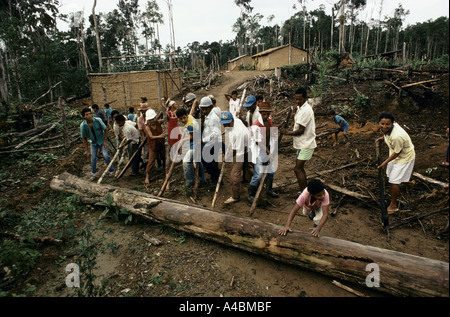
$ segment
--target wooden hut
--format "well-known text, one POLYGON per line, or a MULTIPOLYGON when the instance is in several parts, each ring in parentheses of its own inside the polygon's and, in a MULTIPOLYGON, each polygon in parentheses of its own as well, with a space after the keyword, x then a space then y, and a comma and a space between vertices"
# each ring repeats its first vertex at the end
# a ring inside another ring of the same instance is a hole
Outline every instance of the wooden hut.
POLYGON ((160 100, 162 97, 166 98, 175 96, 182 92, 182 82, 181 71, 177 69, 171 70, 157 70, 137 71, 114 73, 99 73, 89 74, 89 78, 91 90, 91 98, 93 104, 98 104, 101 108, 106 102, 111 103, 111 108, 126 110, 131 106, 135 107, 139 106, 141 97, 146 97, 151 108, 160 110, 160 100))
POLYGON ((254 66, 256 70, 269 70, 288 65, 294 65, 302 63, 307 63, 308 59, 308 52, 295 46, 287 44, 289 45, 285 45, 269 49, 259 53, 252 56, 254 66))
POLYGON ((240 56, 235 58, 229 61, 228 62, 228 69, 229 71, 238 70, 242 67, 242 68, 247 69, 253 66, 253 60, 251 56, 246 55, 242 55, 240 56))

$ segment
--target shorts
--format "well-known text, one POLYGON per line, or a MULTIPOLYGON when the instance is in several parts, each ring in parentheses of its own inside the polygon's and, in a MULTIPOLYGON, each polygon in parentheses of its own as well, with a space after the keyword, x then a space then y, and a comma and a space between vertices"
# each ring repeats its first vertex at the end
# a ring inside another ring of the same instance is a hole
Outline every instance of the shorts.
POLYGON ((339 131, 342 132, 347 133, 349 128, 348 124, 347 126, 346 126, 339 128, 339 131))
POLYGON ((407 182, 409 182, 413 171, 415 159, 414 159, 409 162, 405 163, 400 163, 390 162, 387 164, 386 173, 389 183, 394 184, 399 184, 407 182))
POLYGON ((318 226, 322 218, 323 214, 322 210, 322 206, 320 206, 314 213, 310 210, 309 210, 304 207, 303 206, 302 213, 305 216, 311 217, 310 218, 314 223, 315 226, 318 226))
POLYGON ((306 161, 311 159, 314 152, 314 149, 301 149, 297 151, 297 160, 299 160, 306 161))

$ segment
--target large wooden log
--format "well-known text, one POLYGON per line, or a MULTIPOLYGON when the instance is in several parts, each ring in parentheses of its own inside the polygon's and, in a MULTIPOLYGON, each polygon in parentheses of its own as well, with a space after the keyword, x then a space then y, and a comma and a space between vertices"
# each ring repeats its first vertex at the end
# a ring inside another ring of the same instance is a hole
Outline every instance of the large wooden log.
POLYGON ((150 195, 142 192, 121 188, 106 184, 99 185, 66 173, 53 178, 50 185, 52 189, 79 195, 85 203, 103 202, 110 193, 118 206, 151 221, 157 222, 202 238, 271 258, 366 287, 366 279, 372 272, 366 270, 368 264, 376 264, 379 268, 379 286, 376 290, 397 296, 432 296, 447 297, 449 293, 449 263, 421 257, 324 236, 314 238, 310 233, 294 230, 286 236, 281 237, 278 233, 281 226, 246 217, 241 217, 229 214, 150 195))

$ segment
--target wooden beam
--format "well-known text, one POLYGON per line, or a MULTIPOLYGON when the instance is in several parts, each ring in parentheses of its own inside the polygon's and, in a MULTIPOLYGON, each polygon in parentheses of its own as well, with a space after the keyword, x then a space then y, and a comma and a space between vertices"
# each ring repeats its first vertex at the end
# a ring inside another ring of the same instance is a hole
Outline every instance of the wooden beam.
POLYGON ((132 213, 154 222, 163 223, 168 226, 194 235, 198 237, 261 255, 283 262, 321 273, 335 278, 364 286, 371 270, 366 271, 369 264, 375 264, 379 268, 380 282, 376 290, 398 296, 435 296, 445 297, 449 295, 449 263, 407 254, 324 236, 317 238, 306 232, 294 230, 286 236, 279 236, 278 231, 283 227, 256 219, 238 216, 176 201, 156 197, 142 192, 121 188, 106 184, 99 185, 66 173, 54 177, 50 185, 51 189, 79 195, 85 203, 95 203, 104 200, 110 193, 118 206, 126 209, 132 213))

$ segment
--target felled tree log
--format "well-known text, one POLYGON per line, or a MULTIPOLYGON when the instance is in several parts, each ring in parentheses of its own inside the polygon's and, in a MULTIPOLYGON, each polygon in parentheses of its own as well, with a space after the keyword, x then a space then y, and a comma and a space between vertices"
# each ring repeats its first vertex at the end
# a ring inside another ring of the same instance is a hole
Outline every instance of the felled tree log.
POLYGON ((79 195, 85 203, 103 202, 110 193, 118 206, 151 221, 157 222, 202 238, 271 258, 353 283, 365 286, 367 276, 372 273, 366 270, 368 264, 375 263, 379 266, 380 285, 377 290, 397 296, 449 296, 449 263, 421 257, 323 236, 319 238, 313 237, 310 233, 294 230, 286 236, 280 236, 278 232, 281 226, 246 217, 241 217, 175 201, 157 197, 141 192, 120 188, 105 184, 99 185, 79 178, 67 173, 54 177, 50 185, 52 189, 79 195))

